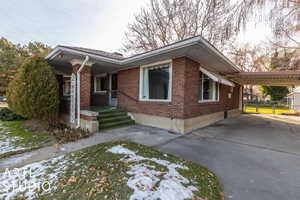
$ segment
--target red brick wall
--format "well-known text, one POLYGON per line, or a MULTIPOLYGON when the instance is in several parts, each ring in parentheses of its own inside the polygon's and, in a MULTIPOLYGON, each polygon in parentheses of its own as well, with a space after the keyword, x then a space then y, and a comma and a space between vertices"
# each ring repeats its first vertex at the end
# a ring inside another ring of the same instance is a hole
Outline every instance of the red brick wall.
POLYGON ((152 102, 138 101, 139 97, 139 79, 140 69, 138 68, 132 68, 134 69, 125 70, 118 72, 118 90, 121 91, 118 95, 118 106, 128 111, 137 113, 141 113, 160 116, 171 117, 172 117, 172 112, 176 107, 169 102, 152 102), (125 95, 121 93, 126 93, 126 95, 125 95))
POLYGON ((140 69, 136 68, 120 71, 118 74, 118 87, 121 92, 118 96, 118 105, 128 111, 132 112, 175 118, 188 118, 222 111, 238 108, 239 100, 239 86, 236 86, 231 99, 228 99, 228 93, 230 90, 230 86, 220 85, 220 101, 216 103, 198 103, 199 91, 199 63, 195 62, 188 58, 177 58, 173 59, 172 68, 173 72, 172 83, 172 102, 150 102, 138 101, 139 97, 139 77, 140 69), (121 93, 127 93, 125 95, 121 93))
POLYGON ((184 118, 188 118, 195 117, 202 115, 218 112, 227 110, 236 109, 239 107, 239 90, 240 86, 238 85, 235 86, 230 100, 228 97, 228 93, 230 93, 230 87, 222 84, 220 84, 219 95, 219 102, 199 103, 198 101, 199 95, 200 97, 199 90, 199 63, 196 62, 187 58, 186 63, 185 80, 186 78, 185 87, 185 99, 184 114, 184 118))
MULTIPOLYGON (((81 110, 90 109, 91 103, 91 67, 89 66, 85 66, 82 70, 80 74, 80 102, 81 110)), ((76 65, 74 66, 73 67, 73 72, 74 70, 75 74, 80 67, 80 65, 76 65)))

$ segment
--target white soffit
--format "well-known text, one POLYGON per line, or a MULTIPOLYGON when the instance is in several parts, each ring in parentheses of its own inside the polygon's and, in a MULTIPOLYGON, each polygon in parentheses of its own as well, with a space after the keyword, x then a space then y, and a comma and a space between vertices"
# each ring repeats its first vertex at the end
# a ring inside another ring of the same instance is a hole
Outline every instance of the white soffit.
POLYGON ((225 85, 232 87, 235 87, 235 84, 232 82, 222 77, 221 76, 208 71, 205 69, 201 67, 200 66, 200 71, 216 82, 218 82, 225 85))

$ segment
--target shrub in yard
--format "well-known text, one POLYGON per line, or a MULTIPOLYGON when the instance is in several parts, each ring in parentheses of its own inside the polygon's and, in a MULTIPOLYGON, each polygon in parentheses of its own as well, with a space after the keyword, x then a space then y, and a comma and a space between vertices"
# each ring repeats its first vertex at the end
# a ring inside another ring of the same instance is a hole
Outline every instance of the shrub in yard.
POLYGON ((50 134, 54 136, 59 143, 63 143, 72 142, 76 141, 80 139, 86 138, 92 135, 92 134, 85 130, 79 129, 71 128, 65 124, 62 123, 57 121, 52 121, 48 124, 49 126, 49 130, 50 134))
POLYGON ((53 118, 53 117, 57 116, 59 104, 59 86, 56 77, 52 68, 43 57, 38 56, 34 56, 27 59, 19 69, 13 81, 11 81, 8 87, 7 94, 7 99, 9 106, 13 111, 22 116, 29 119, 37 119, 48 120, 53 118))
POLYGON ((12 121, 25 119, 22 116, 18 115, 9 109, 7 108, 2 108, 4 109, 0 109, 0 120, 3 121, 12 121))

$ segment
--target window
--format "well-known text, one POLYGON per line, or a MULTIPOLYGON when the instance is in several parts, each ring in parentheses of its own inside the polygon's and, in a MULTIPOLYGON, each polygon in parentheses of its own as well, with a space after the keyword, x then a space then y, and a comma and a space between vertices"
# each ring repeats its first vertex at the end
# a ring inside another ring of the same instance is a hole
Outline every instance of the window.
POLYGON ((70 96, 71 90, 71 83, 70 79, 65 79, 63 83, 63 96, 70 96))
POLYGON ((147 67, 142 67, 141 70, 141 77, 140 75, 141 81, 141 86, 140 99, 143 100, 150 100, 166 101, 170 101, 171 97, 171 64, 169 63, 163 63, 165 64, 154 65, 147 67))
POLYGON ((199 101, 201 102, 218 101, 219 101, 219 83, 214 81, 206 75, 204 73, 200 72, 199 74, 200 74, 199 92, 199 101))
POLYGON ((107 89, 108 91, 108 79, 106 75, 101 75, 103 76, 96 76, 94 81, 95 87, 94 85, 95 91, 96 92, 106 92, 107 89))

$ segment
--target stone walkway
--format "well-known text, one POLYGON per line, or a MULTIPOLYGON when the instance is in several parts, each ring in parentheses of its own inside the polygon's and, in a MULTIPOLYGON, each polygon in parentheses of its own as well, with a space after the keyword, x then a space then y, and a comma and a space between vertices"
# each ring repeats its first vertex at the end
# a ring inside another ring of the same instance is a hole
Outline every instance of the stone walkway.
POLYGON ((11 157, 0 160, 0 171, 4 171, 7 167, 8 168, 20 167, 30 163, 46 159, 64 154, 70 152, 75 151, 91 146, 102 143, 113 141, 129 141, 139 143, 148 146, 155 146, 163 144, 176 138, 181 136, 180 134, 170 133, 165 130, 143 126, 141 125, 132 126, 123 128, 109 130, 94 134, 94 135, 88 138, 84 139, 74 142, 61 145, 55 145, 42 148, 34 151, 16 155, 11 157))

